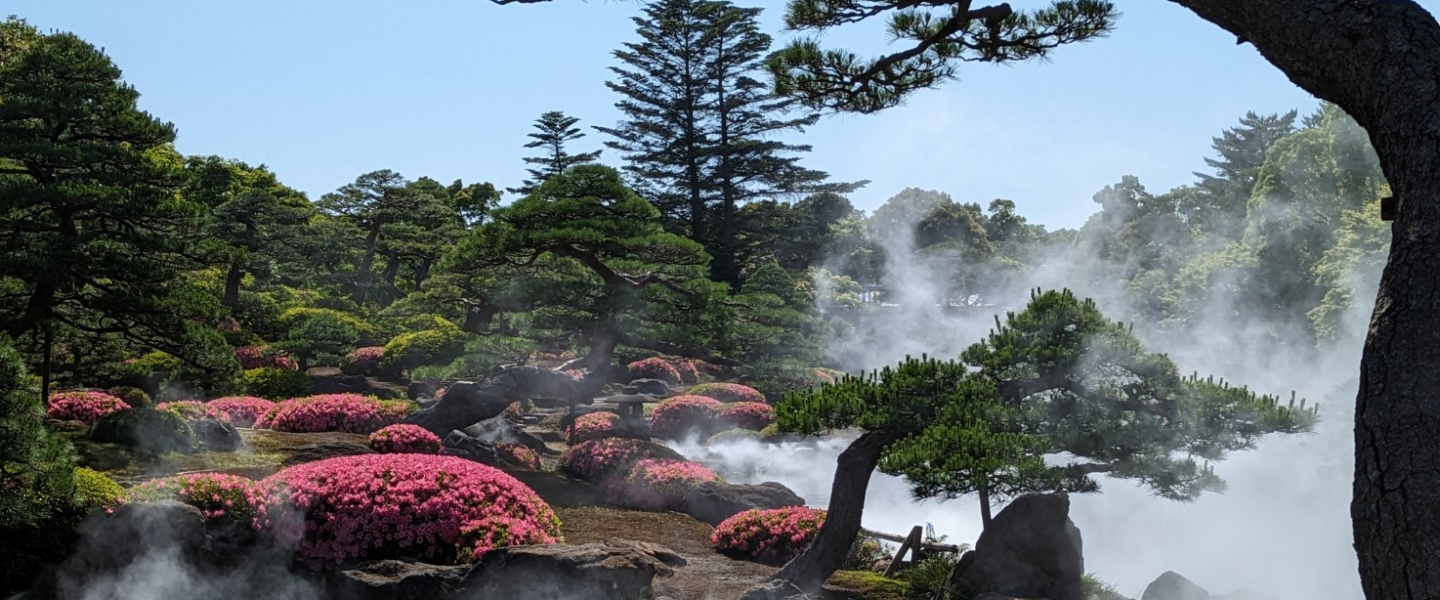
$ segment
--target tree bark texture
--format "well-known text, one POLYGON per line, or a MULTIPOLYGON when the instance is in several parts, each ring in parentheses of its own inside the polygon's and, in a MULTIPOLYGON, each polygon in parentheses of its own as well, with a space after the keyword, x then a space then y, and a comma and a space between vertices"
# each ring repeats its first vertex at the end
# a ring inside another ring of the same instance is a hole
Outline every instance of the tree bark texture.
POLYGON ((1356 459, 1352 516, 1362 586, 1369 600, 1416 600, 1440 598, 1440 442, 1440 371, 1432 366, 1440 351, 1440 174, 1440 27, 1432 15, 1410 0, 1172 0, 1249 42, 1298 86, 1342 108, 1367 130, 1398 205, 1389 259, 1384 269, 1363 352, 1355 418, 1356 459))

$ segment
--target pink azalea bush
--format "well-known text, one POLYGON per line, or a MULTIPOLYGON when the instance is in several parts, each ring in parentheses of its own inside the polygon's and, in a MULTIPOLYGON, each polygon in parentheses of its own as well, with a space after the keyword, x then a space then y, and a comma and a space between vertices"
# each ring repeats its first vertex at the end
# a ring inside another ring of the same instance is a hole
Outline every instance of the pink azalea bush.
POLYGON ((188 420, 193 420, 206 418, 206 403, 194 400, 181 400, 177 401, 159 403, 154 407, 158 410, 170 412, 188 420))
POLYGON ((615 474, 624 474, 639 460, 651 458, 660 458, 683 460, 682 456, 670 448, 649 441, 621 438, 606 438, 586 442, 573 446, 561 457, 558 467, 561 472, 571 477, 593 483, 598 483, 615 474))
POLYGON ((662 459, 643 459, 636 463, 623 479, 614 477, 603 486, 606 501, 619 506, 651 510, 667 510, 679 508, 686 494, 701 483, 722 481, 720 477, 712 470, 700 464, 684 460, 662 459))
POLYGON ((415 405, 402 401, 381 401, 371 397, 348 393, 338 394, 325 394, 287 400, 278 403, 273 410, 256 422, 255 427, 287 432, 317 432, 334 431, 367 434, 397 422, 412 410, 415 405))
POLYGON ((491 549, 510 545, 549 544, 561 541, 560 522, 548 505, 530 488, 500 470, 459 457, 416 454, 375 454, 338 457, 289 467, 266 479, 255 523, 295 550, 304 559, 332 564, 354 558, 379 559, 407 556, 443 564, 474 562, 491 549))
POLYGON ((765 402, 765 396, 758 391, 748 386, 732 383, 706 383, 692 386, 686 394, 710 397, 725 403, 740 402, 765 402))
POLYGON ((720 523, 712 534, 712 544, 719 552, 728 556, 774 565, 783 564, 803 552, 813 541, 826 517, 825 510, 799 506, 766 510, 752 509, 735 515, 720 523))
POLYGON ((575 420, 574 431, 569 443, 575 444, 586 441, 609 437, 613 434, 616 424, 619 420, 619 414, 607 411, 601 411, 583 415, 575 420))
POLYGON ((703 373, 713 377, 717 377, 723 374, 725 370, 724 366, 711 363, 697 359, 691 361, 692 366, 696 369, 698 373, 703 373))
POLYGON ((260 496, 261 487, 259 482, 239 476, 217 473, 199 473, 174 476, 150 480, 130 488, 126 493, 125 500, 131 502, 174 500, 199 508, 207 520, 223 520, 239 524, 249 524, 254 516, 254 507, 260 496))
POLYGON ((661 358, 653 357, 630 363, 628 368, 631 379, 659 379, 671 384, 681 384, 681 375, 671 363, 661 358))
POLYGON ((276 403, 261 398, 246 396, 220 397, 205 404, 205 413, 207 417, 219 420, 229 420, 234 426, 245 428, 253 427, 256 422, 275 409, 276 403))
POLYGON ((265 345, 249 345, 236 348, 235 356, 243 370, 247 370, 270 367, 292 370, 298 370, 298 365, 293 359, 265 345))
POLYGON ((384 350, 384 346, 370 346, 356 349, 347 354, 342 363, 342 370, 347 373, 370 376, 375 375, 379 373, 384 350))
POLYGON ((440 454, 442 447, 442 440, 432 432, 418 425, 410 424, 397 424, 384 427, 369 436, 369 447, 377 452, 384 453, 405 453, 440 454))
POLYGON ((131 408, 127 403, 115 396, 103 392, 87 391, 71 391, 52 394, 49 399, 47 409, 47 418, 66 421, 76 420, 91 424, 104 415, 131 408))
POLYGON ((775 421, 773 409, 768 403, 760 402, 738 402, 725 405, 720 412, 718 418, 726 428, 734 428, 758 431, 763 429, 775 421))
POLYGON ((697 381, 699 373, 693 361, 688 359, 678 358, 672 358, 667 360, 671 367, 675 369, 680 379, 680 383, 691 384, 697 381))
POLYGON ((715 424, 714 422, 723 407, 722 403, 712 398, 694 395, 682 395, 662 401, 656 405, 650 417, 651 432, 653 436, 666 439, 680 439, 695 429, 699 429, 702 436, 707 436, 715 424))
POLYGON ((498 443, 493 446, 501 459, 511 464, 530 470, 540 470, 543 465, 540 455, 530 448, 516 443, 498 443))

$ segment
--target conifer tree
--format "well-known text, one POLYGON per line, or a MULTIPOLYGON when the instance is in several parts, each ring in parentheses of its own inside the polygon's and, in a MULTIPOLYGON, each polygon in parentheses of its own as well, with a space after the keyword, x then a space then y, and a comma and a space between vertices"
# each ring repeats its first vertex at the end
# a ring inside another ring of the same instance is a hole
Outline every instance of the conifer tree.
POLYGON ((524 158, 525 163, 537 166, 526 170, 531 176, 519 187, 506 189, 512 193, 528 196, 540 183, 575 166, 596 161, 603 152, 599 150, 571 155, 565 149, 565 143, 585 137, 585 133, 575 125, 580 119, 567 116, 562 111, 548 111, 536 120, 534 127, 538 132, 526 134, 535 141, 524 144, 525 148, 540 148, 547 153, 543 156, 524 158))
POLYGON ((1238 239, 1243 227, 1247 204, 1270 146, 1295 130, 1294 124, 1297 113, 1293 110, 1286 113, 1261 116, 1250 110, 1241 118, 1239 126, 1224 130, 1220 137, 1212 138, 1212 146, 1218 157, 1204 159, 1206 164, 1214 170, 1214 174, 1196 172, 1198 193, 1184 196, 1185 201, 1177 207, 1179 214, 1193 227, 1228 240, 1238 239))

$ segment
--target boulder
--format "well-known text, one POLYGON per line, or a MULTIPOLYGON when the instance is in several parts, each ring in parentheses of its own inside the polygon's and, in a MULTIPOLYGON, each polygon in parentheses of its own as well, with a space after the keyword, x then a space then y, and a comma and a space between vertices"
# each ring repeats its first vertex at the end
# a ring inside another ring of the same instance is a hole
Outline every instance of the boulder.
POLYGON ((190 421, 190 425, 201 448, 210 452, 235 452, 245 445, 236 428, 231 423, 207 418, 190 421))
POLYGON ((499 393, 472 382, 457 382, 447 387, 446 391, 436 403, 406 416, 402 422, 419 425, 439 436, 445 436, 451 431, 462 430, 479 422, 491 419, 502 414, 507 407, 517 400, 507 394, 499 393))
POLYGON ((423 381, 412 381, 407 385, 406 397, 413 401, 417 401, 422 398, 432 398, 436 395, 433 386, 423 381))
POLYGON ((681 511, 701 521, 713 526, 738 513, 755 508, 766 509, 805 505, 805 501, 786 486, 775 482, 768 482, 752 485, 742 485, 719 482, 707 482, 699 485, 689 491, 684 498, 681 511))
POLYGON ((281 465, 286 467, 336 457, 363 454, 371 454, 376 452, 367 446, 354 442, 335 440, 325 440, 310 444, 283 449, 291 454, 282 461, 281 465))
POLYGON ((1084 571, 1080 531, 1068 517, 1068 495, 1061 494, 1029 494, 1017 498, 997 514, 978 539, 974 550, 965 554, 957 564, 948 583, 952 593, 964 598, 989 593, 1020 598, 1045 598, 1049 600, 1084 600, 1080 582, 1084 571))
POLYGON ((632 380, 627 387, 633 387, 637 391, 625 393, 633 393, 644 394, 662 398, 669 394, 669 384, 663 380, 644 378, 632 380))
POLYGON ((403 397, 403 391, 391 386, 376 385, 373 381, 361 375, 344 374, 340 369, 331 367, 314 367, 306 371, 315 394, 351 393, 374 396, 381 399, 397 399, 403 397))
POLYGON ((456 430, 446 435, 442 440, 443 452, 448 455, 456 456, 484 464, 494 466, 502 463, 494 447, 491 443, 469 435, 462 431, 456 430))
POLYGON ((146 408, 132 408, 107 414, 98 419, 90 433, 90 439, 99 442, 117 444, 132 449, 138 456, 149 457, 171 452, 190 453, 196 449, 193 431, 185 419, 173 413, 146 408))
POLYGON ((162 552, 190 563, 218 564, 219 558, 209 548, 204 516, 198 508, 176 501, 126 503, 115 509, 111 516, 98 511, 81 524, 79 530, 82 540, 77 549, 63 564, 58 573, 62 596, 66 585, 84 587, 87 582, 120 572, 147 555, 162 552))
POLYGON ((506 414, 502 415, 474 424, 461 430, 467 435, 484 440, 491 440, 498 442, 518 443, 542 454, 558 455, 558 451, 547 446, 544 440, 527 432, 511 423, 506 414))
POLYGON ((1208 591, 1175 572, 1167 571, 1149 584, 1145 589, 1140 600, 1205 600, 1211 596, 1208 591))
POLYGON ((685 565, 685 560, 667 548, 654 544, 624 540, 610 540, 604 543, 515 546, 490 550, 466 576, 459 599, 523 598, 527 600, 608 600, 646 597, 655 576, 669 576, 675 567, 685 565))
POLYGON ((409 559, 368 561, 351 566, 332 573, 328 587, 331 597, 352 600, 429 600, 446 596, 463 580, 471 565, 448 566, 428 564, 409 559))
POLYGON ((45 422, 46 427, 52 431, 59 433, 69 433, 82 434, 86 432, 90 429, 90 425, 83 421, 75 420, 63 420, 47 419, 45 422))

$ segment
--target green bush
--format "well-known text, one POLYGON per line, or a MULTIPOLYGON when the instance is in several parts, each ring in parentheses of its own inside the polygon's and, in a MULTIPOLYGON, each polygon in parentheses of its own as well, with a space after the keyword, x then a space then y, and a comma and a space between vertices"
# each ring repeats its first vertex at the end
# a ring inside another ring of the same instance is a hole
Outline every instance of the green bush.
POLYGON ((172 412, 146 408, 134 408, 103 415, 93 426, 90 435, 92 441, 122 445, 132 449, 141 457, 152 457, 171 452, 190 453, 196 450, 197 444, 193 431, 184 418, 172 412))
POLYGON ((27 374, 21 357, 4 337, 0 335, 0 470, 7 474, 0 493, 0 530, 22 529, 37 526, 53 516, 58 506, 74 496, 74 449, 68 441, 44 426, 46 411, 38 393, 38 387, 27 374))
MULTIPOLYGON (((911 567, 904 569, 897 574, 897 578, 907 583, 909 587, 908 597, 915 600, 929 600, 935 596, 938 590, 944 588, 955 565, 958 561, 959 554, 951 553, 938 553, 930 556, 911 567)), ((961 554, 967 549, 962 547, 961 554)))
POLYGON ((476 336, 465 341, 463 351, 459 357, 447 364, 439 365, 422 365, 411 370, 412 379, 436 380, 443 381, 475 380, 487 375, 498 365, 518 362, 533 352, 538 351, 538 345, 533 341, 516 337, 490 336, 476 336))
POLYGON ((305 373, 277 367, 263 367, 244 371, 239 382, 247 394, 258 397, 273 400, 280 400, 309 395, 313 389, 311 380, 305 373))
POLYGON ((75 496, 77 505, 86 512, 99 508, 110 508, 118 505, 125 492, 124 488, 112 479, 104 474, 89 468, 80 467, 73 470, 75 485, 75 496))
POLYGON ((434 329, 401 334, 392 339, 386 344, 382 360, 382 370, 394 373, 412 370, 422 365, 436 365, 449 363, 461 355, 465 348, 466 334, 458 329, 440 330, 434 329))
POLYGON ((139 388, 126 386, 116 386, 108 390, 108 393, 119 398, 132 408, 153 408, 154 404, 150 396, 145 392, 139 388))
POLYGON ((1119 593, 1117 589, 1114 585, 1099 579, 1094 573, 1086 573, 1081 577, 1082 589, 1082 597, 1086 600, 1127 600, 1126 597, 1119 593))

